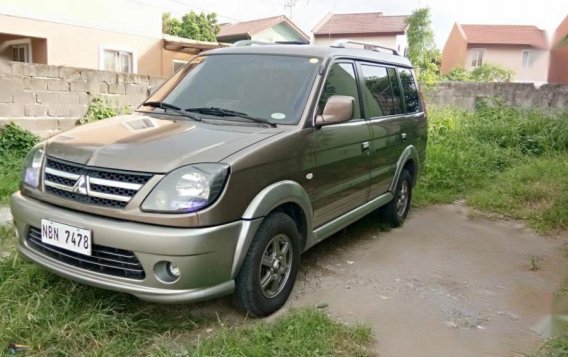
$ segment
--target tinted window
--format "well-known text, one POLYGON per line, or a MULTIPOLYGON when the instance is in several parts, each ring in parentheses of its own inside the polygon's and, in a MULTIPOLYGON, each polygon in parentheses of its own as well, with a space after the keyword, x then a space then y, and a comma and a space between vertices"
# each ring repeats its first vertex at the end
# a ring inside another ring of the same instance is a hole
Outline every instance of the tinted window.
MULTIPOLYGON (((165 83, 149 100, 154 101, 164 101, 184 109, 192 107, 217 107, 246 113, 251 116, 268 119, 279 124, 297 123, 307 100, 308 93, 315 78, 319 65, 319 59, 305 57, 273 55, 227 54, 195 57, 188 66, 178 72, 165 83)), ((242 120, 237 117, 226 116, 222 120, 242 120)), ((143 108, 147 110, 156 110, 153 108, 143 108)))
POLYGON ((365 101, 366 109, 368 116, 372 118, 382 116, 397 114, 393 97, 393 92, 391 83, 386 67, 363 65, 361 66, 363 74, 365 86, 363 90, 363 94, 365 101))
POLYGON ((405 100, 406 104, 406 112, 411 113, 420 112, 420 103, 416 84, 413 76, 411 71, 407 69, 401 69, 399 73, 405 100))
POLYGON ((388 68, 387 70, 392 87, 393 91, 394 109, 396 114, 399 114, 405 112, 401 93, 400 86, 397 76, 396 70, 393 68, 388 68))
POLYGON ((361 118, 359 102, 359 97, 356 83, 354 67, 351 63, 337 63, 332 66, 325 83, 318 107, 318 114, 322 114, 327 100, 333 95, 340 95, 355 97, 355 105, 353 114, 353 118, 361 118))

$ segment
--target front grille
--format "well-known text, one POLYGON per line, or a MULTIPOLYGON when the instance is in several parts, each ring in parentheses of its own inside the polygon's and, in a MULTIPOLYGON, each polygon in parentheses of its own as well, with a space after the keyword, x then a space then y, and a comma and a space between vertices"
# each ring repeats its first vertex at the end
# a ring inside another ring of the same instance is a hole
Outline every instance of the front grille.
POLYGON ((141 280, 145 278, 145 273, 136 256, 131 251, 97 245, 92 246, 91 256, 81 254, 46 244, 41 241, 41 230, 32 226, 27 236, 28 245, 35 250, 59 261, 79 268, 104 274, 132 279, 141 280))
POLYGON ((51 194, 64 198, 84 203, 120 209, 125 207, 129 203, 132 198, 153 175, 145 173, 137 173, 106 169, 95 168, 83 165, 58 160, 48 157, 46 161, 44 172, 44 179, 45 191, 51 194))

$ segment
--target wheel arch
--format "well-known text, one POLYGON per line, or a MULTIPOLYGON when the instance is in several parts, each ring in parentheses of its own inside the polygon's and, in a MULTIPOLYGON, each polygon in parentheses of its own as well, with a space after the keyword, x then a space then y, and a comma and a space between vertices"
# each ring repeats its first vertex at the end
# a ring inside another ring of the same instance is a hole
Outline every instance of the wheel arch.
POLYGON ((399 158, 397 162, 395 174, 390 186, 389 191, 394 192, 395 189, 403 170, 406 168, 410 171, 412 178, 412 183, 413 187, 416 183, 420 172, 420 162, 418 152, 415 146, 409 145, 403 152, 399 158))
POLYGON ((266 216, 273 212, 278 211, 288 214, 295 222, 302 240, 300 243, 302 253, 312 237, 312 208, 310 198, 304 189, 298 182, 287 180, 275 183, 265 188, 255 196, 245 211, 242 217, 244 222, 239 235, 234 255, 231 276, 233 279, 239 271, 255 234, 263 220, 266 216))

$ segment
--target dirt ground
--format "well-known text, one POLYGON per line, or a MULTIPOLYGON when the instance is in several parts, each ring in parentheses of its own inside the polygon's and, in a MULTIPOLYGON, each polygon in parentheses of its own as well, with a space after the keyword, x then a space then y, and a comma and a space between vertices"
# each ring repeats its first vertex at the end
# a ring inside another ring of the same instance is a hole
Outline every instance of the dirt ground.
POLYGON ((518 356, 534 352, 542 341, 540 335, 543 331, 538 326, 549 310, 548 297, 568 279, 568 259, 566 255, 567 234, 549 237, 536 234, 518 222, 488 219, 459 204, 431 207, 413 212, 403 227, 389 232, 380 232, 373 223, 376 217, 371 216, 351 226, 315 247, 304 255, 300 275, 289 302, 278 316, 290 308, 323 305, 333 317, 349 323, 364 323, 372 328, 376 338, 375 351, 379 356, 518 356))

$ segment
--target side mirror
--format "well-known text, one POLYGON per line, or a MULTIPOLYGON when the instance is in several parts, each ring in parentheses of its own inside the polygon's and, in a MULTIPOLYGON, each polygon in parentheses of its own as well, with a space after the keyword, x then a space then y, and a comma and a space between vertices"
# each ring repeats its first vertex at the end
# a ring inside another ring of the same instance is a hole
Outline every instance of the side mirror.
POLYGON ((353 118, 353 111, 355 99, 351 96, 333 95, 328 99, 323 111, 323 114, 316 117, 315 124, 317 126, 322 126, 346 122, 347 121, 353 118))

